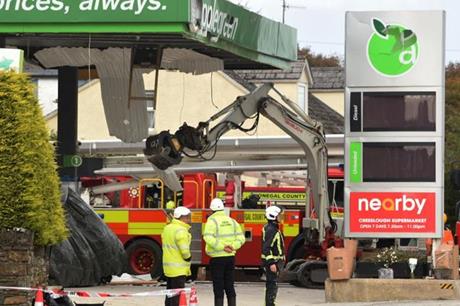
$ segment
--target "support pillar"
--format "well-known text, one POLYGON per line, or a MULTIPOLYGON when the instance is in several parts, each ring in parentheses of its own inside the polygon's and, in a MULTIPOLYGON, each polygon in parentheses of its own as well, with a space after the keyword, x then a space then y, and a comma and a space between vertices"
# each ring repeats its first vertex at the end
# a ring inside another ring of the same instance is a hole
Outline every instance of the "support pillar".
POLYGON ((76 177, 76 172, 74 167, 64 167, 64 157, 70 155, 75 155, 77 151, 78 103, 78 69, 75 67, 61 67, 58 71, 58 131, 57 135, 58 141, 57 152, 58 156, 59 174, 62 182, 66 182, 75 181, 76 177))

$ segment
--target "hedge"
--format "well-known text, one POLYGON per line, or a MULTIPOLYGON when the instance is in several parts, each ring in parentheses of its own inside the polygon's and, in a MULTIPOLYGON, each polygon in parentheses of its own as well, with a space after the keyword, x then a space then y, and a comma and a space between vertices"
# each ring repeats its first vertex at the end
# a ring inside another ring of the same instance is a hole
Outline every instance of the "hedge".
POLYGON ((0 228, 8 229, 15 228, 25 228, 31 230, 35 233, 35 244, 40 245, 50 245, 55 244, 65 239, 68 233, 66 229, 64 211, 60 201, 60 189, 53 147, 49 142, 49 136, 43 116, 37 99, 34 93, 34 86, 26 75, 13 72, 0 72, 0 228))

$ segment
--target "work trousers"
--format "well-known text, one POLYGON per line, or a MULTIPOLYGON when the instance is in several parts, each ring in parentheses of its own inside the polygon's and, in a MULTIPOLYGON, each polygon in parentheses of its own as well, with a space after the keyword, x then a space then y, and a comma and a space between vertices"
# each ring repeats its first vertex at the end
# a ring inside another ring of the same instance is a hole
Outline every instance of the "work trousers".
POLYGON ((227 299, 236 297, 236 293, 234 287, 234 280, 235 260, 235 256, 228 256, 226 257, 221 257, 211 258, 210 263, 211 273, 213 284, 213 290, 215 299, 224 299, 224 290, 227 297, 227 299))
MULTIPOLYGON (((167 281, 167 289, 170 289, 185 288, 186 276, 184 275, 185 276, 171 277, 166 277, 167 281)), ((166 295, 165 302, 165 306, 179 306, 179 301, 180 295, 176 295, 176 296, 169 298, 166 295)))
POLYGON ((275 304, 278 288, 278 278, 281 264, 276 264, 277 266, 277 272, 275 273, 270 270, 270 266, 268 265, 264 265, 264 268, 266 276, 266 281, 265 300, 265 306, 273 306, 277 305, 275 304))

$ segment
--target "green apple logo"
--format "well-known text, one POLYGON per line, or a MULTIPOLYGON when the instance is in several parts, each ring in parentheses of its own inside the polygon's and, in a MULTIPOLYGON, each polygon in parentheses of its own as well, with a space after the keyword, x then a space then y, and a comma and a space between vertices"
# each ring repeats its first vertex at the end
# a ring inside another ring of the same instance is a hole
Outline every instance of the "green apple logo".
POLYGON ((374 32, 368 41, 367 52, 368 60, 371 66, 374 70, 383 75, 389 77, 395 77, 403 75, 412 69, 417 62, 419 54, 419 48, 416 35, 413 31, 400 25, 386 25, 379 19, 373 17, 372 22, 374 32))

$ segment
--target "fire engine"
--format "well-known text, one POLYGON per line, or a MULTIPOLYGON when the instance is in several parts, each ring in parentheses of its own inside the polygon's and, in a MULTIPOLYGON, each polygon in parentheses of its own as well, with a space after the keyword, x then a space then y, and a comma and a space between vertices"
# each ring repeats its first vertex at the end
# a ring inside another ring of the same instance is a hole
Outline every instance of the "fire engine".
MULTIPOLYGON (((129 261, 128 271, 133 274, 146 274, 151 273, 153 277, 158 277, 161 272, 161 234, 163 227, 167 224, 169 217, 165 209, 167 201, 171 199, 177 204, 192 209, 192 219, 201 221, 204 215, 210 215, 209 204, 214 197, 219 197, 225 201, 227 207, 234 207, 233 197, 234 181, 227 181, 225 185, 217 185, 216 173, 194 173, 181 176, 183 192, 172 192, 161 180, 153 178, 140 180, 136 187, 99 194, 90 195, 89 203, 118 237, 125 247, 129 261)), ((300 229, 304 211, 306 192, 305 188, 297 187, 274 187, 248 186, 242 181, 243 198, 248 199, 252 194, 260 197, 257 210, 239 209, 245 213, 239 220, 244 227, 247 239, 243 249, 245 253, 239 252, 236 259, 236 266, 241 267, 256 267, 260 265, 260 259, 256 257, 243 255, 259 252, 261 241, 261 229, 265 222, 265 218, 262 210, 268 205, 281 205, 290 210, 283 223, 283 232, 286 237, 286 244, 288 260, 303 257, 301 246, 292 244, 300 229), (297 221, 293 223, 286 219, 288 215, 297 221)), ((334 199, 331 212, 333 217, 337 219, 343 219, 343 169, 339 167, 330 167, 328 171, 329 183, 329 196, 334 199)), ((100 177, 81 177, 82 187, 89 190, 97 186, 130 181, 134 178, 127 176, 104 176, 100 177)), ((202 265, 208 262, 206 255, 202 252, 202 265)))
MULTIPOLYGON (((239 97, 231 104, 195 128, 185 124, 174 134, 164 131, 147 139, 144 154, 153 167, 158 178, 152 180, 152 185, 163 190, 156 198, 152 193, 153 200, 148 201, 149 208, 141 208, 142 200, 137 208, 97 209, 99 214, 118 236, 125 245, 131 259, 145 271, 151 266, 153 276, 159 275, 161 267, 161 246, 160 235, 168 220, 168 213, 163 207, 166 194, 163 183, 174 191, 184 190, 184 194, 188 196, 194 194, 186 192, 187 188, 195 189, 193 205, 191 230, 192 238, 191 248, 193 265, 207 265, 209 260, 204 251, 205 246, 201 234, 205 223, 211 211, 207 209, 209 200, 216 194, 215 185, 204 178, 207 174, 194 174, 203 178, 194 180, 184 175, 181 182, 175 174, 173 166, 179 164, 184 156, 207 159, 215 157, 218 140, 227 132, 233 129, 238 129, 246 132, 257 128, 259 115, 263 115, 277 125, 297 142, 304 151, 308 167, 308 176, 303 209, 286 209, 281 226, 288 249, 286 272, 292 282, 311 288, 321 286, 327 277, 327 265, 324 259, 327 248, 333 245, 337 247, 342 245, 340 234, 336 235, 337 230, 342 228, 340 220, 334 219, 331 213, 339 211, 336 201, 329 202, 328 187, 328 157, 325 137, 321 123, 314 121, 294 103, 275 90, 272 84, 265 84, 245 96, 239 97), (271 98, 268 93, 272 90, 276 91, 290 109, 271 98), (252 128, 244 128, 243 123, 249 120, 255 120, 252 128), (211 123, 220 117, 224 118, 211 128, 211 123)), ((246 238, 246 244, 237 252, 236 259, 238 266, 256 267, 260 265, 260 249, 262 228, 266 221, 263 209, 242 209, 238 206, 241 202, 241 186, 236 186, 235 202, 226 202, 230 216, 240 223, 246 238)), ((139 189, 144 195, 149 193, 148 189, 139 189)), ((183 197, 183 205, 188 205, 183 197)))

